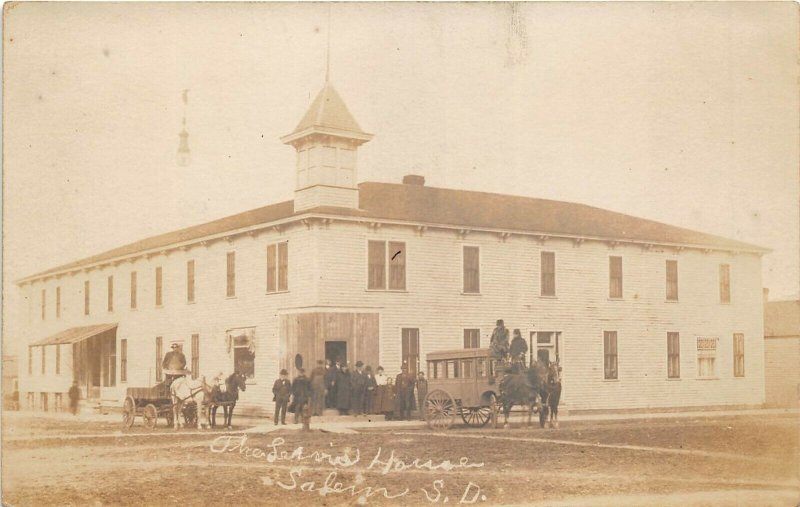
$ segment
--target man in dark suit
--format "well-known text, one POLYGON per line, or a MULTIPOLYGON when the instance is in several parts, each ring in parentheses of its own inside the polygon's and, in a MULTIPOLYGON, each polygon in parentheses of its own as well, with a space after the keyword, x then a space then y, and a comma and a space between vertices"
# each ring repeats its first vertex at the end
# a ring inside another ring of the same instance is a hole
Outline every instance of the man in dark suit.
POLYGON ((338 368, 329 358, 326 362, 325 376, 324 374, 326 393, 326 408, 336 408, 336 381, 338 368))
POLYGON ((302 368, 298 368, 298 375, 292 383, 292 407, 294 415, 294 423, 296 424, 300 422, 300 416, 302 415, 304 406, 309 403, 311 398, 311 385, 309 379, 305 375, 305 370, 302 368))
POLYGON ((312 370, 310 379, 311 383, 312 399, 312 416, 321 416, 324 407, 325 391, 326 393, 325 376, 326 371, 323 365, 323 360, 317 360, 317 366, 312 370))
POLYGON ((363 361, 357 361, 356 365, 356 369, 351 375, 351 408, 354 415, 359 415, 364 412, 364 408, 366 389, 366 377, 363 371, 363 361))
POLYGON ((288 377, 288 373, 286 369, 282 369, 280 372, 280 378, 275 381, 272 391, 274 395, 273 401, 275 401, 274 424, 277 425, 279 420, 284 426, 287 407, 292 391, 292 384, 288 377))
POLYGON ((410 413, 413 408, 413 394, 415 383, 413 376, 408 373, 408 367, 404 365, 400 374, 397 375, 395 382, 396 408, 399 417, 403 420, 410 420, 410 413))

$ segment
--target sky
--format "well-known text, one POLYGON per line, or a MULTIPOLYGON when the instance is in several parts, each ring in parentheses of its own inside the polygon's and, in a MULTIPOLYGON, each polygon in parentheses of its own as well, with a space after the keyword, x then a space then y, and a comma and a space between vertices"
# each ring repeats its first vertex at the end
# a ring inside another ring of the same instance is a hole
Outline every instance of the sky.
POLYGON ((400 182, 405 173, 423 174, 428 185, 579 202, 752 243, 773 249, 763 260, 764 285, 775 300, 800 294, 800 108, 798 102, 798 5, 794 3, 595 3, 333 4, 315 4, 155 3, 151 4, 45 3, 6 4, 4 13, 3 306, 5 336, 21 332, 15 321, 16 279, 135 240, 293 198, 295 153, 278 138, 292 131, 324 82, 329 25, 331 80, 362 128, 376 136, 359 150, 359 181, 400 182), (176 157, 183 110, 182 90, 189 89, 186 119, 192 163, 181 168, 176 157))

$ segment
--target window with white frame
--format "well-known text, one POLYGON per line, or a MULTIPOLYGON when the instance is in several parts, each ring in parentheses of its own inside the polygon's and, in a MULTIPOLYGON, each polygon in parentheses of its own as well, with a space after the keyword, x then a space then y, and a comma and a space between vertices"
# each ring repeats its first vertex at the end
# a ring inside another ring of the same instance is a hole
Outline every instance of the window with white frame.
POLYGON ((716 363, 718 339, 710 337, 697 337, 697 374, 698 378, 716 378, 716 363))

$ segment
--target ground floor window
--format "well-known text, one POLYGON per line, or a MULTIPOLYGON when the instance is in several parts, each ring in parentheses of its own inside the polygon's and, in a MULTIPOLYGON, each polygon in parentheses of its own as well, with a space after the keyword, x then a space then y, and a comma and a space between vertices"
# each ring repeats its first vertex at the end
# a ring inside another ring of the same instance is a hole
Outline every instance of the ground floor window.
POLYGON ((680 344, 679 333, 675 332, 669 332, 667 335, 667 340, 668 378, 680 378, 680 344))
POLYGON ((716 361, 718 338, 698 337, 697 340, 697 376, 700 378, 716 378, 715 360, 716 361))
POLYGON ((227 334, 228 350, 233 353, 234 371, 244 374, 249 379, 254 378, 255 355, 256 354, 255 341, 255 327, 249 328, 239 328, 228 330, 227 334))
POLYGON ((744 377, 745 373, 744 354, 744 335, 740 333, 733 334, 734 374, 735 377, 744 377))
POLYGON ((419 328, 402 328, 401 334, 402 344, 402 366, 407 366, 409 374, 416 376, 419 369, 419 328))
POLYGON ((604 379, 618 379, 618 364, 617 341, 617 331, 604 331, 604 379))
POLYGON ((480 329, 464 329, 464 349, 475 348, 480 348, 480 329))
POLYGON ((155 369, 156 373, 156 381, 160 383, 163 379, 162 369, 163 351, 163 338, 157 335, 155 345, 155 361, 156 365, 155 369))
POLYGON ((191 364, 192 378, 196 379, 199 374, 199 334, 192 334, 191 339, 191 364))
POLYGON ((120 382, 127 382, 127 339, 120 339, 120 382))

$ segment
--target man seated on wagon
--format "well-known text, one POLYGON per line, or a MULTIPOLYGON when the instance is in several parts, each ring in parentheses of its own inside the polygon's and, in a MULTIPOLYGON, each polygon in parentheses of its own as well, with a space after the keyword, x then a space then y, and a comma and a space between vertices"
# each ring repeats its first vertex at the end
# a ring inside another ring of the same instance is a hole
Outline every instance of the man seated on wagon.
POLYGON ((505 360, 509 349, 509 342, 508 329, 504 327, 504 322, 502 319, 498 319, 496 323, 496 327, 493 331, 490 340, 491 357, 495 359, 505 360))
POLYGON ((180 346, 176 343, 172 343, 170 351, 166 353, 162 363, 162 367, 164 371, 166 387, 169 387, 174 380, 174 379, 185 376, 189 372, 186 368, 186 358, 180 349, 180 346))
POLYGON ((519 329, 514 329, 513 335, 514 336, 510 345, 510 355, 513 364, 519 367, 523 367, 525 363, 525 355, 528 350, 528 346, 526 342, 522 337, 519 329))

